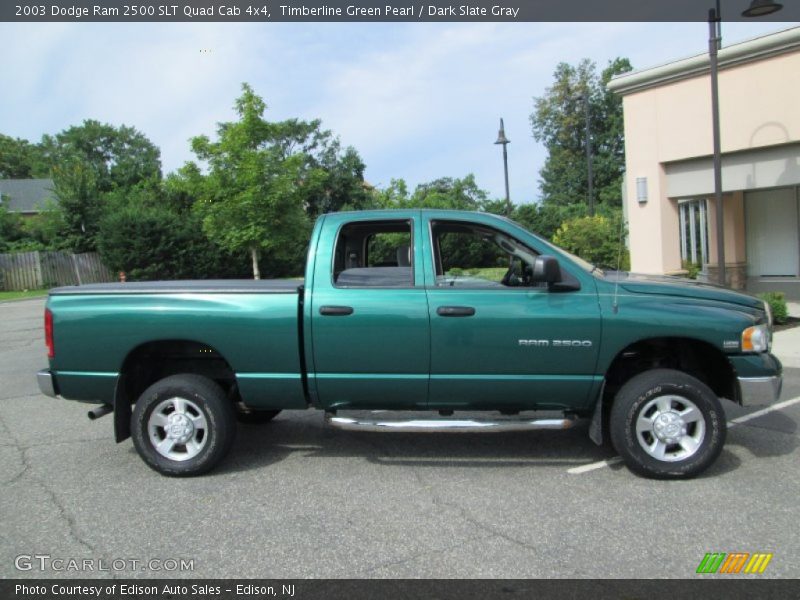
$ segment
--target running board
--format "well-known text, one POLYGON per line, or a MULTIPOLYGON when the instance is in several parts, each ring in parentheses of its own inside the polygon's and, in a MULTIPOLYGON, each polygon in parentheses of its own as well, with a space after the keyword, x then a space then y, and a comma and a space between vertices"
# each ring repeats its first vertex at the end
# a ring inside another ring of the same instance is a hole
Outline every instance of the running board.
POLYGON ((566 418, 534 419, 490 419, 486 418, 466 419, 423 419, 395 420, 364 418, 355 418, 335 416, 325 413, 325 424, 338 429, 351 431, 392 432, 451 432, 455 433, 476 432, 511 432, 550 429, 566 429, 572 427, 576 419, 566 418))

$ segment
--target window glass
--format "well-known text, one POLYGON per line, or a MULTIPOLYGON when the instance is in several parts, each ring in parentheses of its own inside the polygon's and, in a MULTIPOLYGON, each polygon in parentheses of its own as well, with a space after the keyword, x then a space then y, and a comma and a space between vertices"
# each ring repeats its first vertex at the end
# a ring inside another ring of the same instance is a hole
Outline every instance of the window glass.
POLYGON ((334 282, 337 287, 410 287, 414 286, 411 224, 407 221, 352 222, 341 229, 337 240, 333 268, 334 282))
POLYGON ((536 253, 509 236, 496 230, 475 225, 447 222, 437 222, 432 227, 435 259, 436 286, 494 288, 517 287, 540 287, 532 282, 532 267, 536 257, 536 253))

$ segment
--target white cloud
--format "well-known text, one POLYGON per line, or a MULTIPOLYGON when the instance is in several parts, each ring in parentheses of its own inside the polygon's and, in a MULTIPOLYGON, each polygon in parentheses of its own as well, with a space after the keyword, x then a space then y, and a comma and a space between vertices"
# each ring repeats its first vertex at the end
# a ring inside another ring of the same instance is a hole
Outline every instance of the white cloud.
MULTIPOLYGON (((387 184, 392 177, 405 177, 411 186, 441 176, 461 176, 474 171, 480 185, 499 198, 504 193, 501 151, 493 143, 501 116, 512 144, 508 147, 512 199, 528 202, 535 197, 537 176, 546 154, 532 139, 528 120, 533 96, 543 95, 558 61, 575 62, 587 56, 602 66, 616 56, 628 56, 638 68, 705 51, 707 30, 704 23, 655 24, 639 23, 568 23, 252 24, 192 23, 156 24, 4 24, 0 25, 5 47, 15 49, 15 59, 1 64, 4 91, 0 98, 0 132, 36 140, 44 133, 55 133, 86 118, 133 125, 160 146, 166 170, 173 170, 192 157, 187 139, 200 133, 213 134, 217 122, 234 118, 232 106, 243 81, 250 82, 269 105, 268 118, 319 118, 347 144, 355 146, 368 164, 367 177, 375 184, 387 184)), ((724 23, 725 43, 783 27, 773 23, 724 23)))

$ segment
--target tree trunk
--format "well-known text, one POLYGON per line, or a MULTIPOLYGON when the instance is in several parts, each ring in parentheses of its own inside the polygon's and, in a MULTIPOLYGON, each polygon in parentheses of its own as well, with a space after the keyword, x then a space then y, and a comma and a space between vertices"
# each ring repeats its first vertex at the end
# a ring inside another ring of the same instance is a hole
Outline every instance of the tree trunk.
POLYGON ((258 249, 256 246, 252 246, 250 250, 251 250, 252 265, 253 271, 253 277, 256 281, 261 279, 258 261, 259 255, 258 249))

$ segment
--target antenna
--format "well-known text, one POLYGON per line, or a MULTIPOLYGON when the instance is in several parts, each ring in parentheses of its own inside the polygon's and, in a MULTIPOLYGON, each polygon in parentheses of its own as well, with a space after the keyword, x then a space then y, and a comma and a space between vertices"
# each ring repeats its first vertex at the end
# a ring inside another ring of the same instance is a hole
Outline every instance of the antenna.
POLYGON ((624 216, 620 215, 620 224, 618 244, 618 255, 616 269, 616 277, 612 305, 613 314, 618 314, 618 291, 620 275, 621 260, 623 239, 624 223, 624 216))

